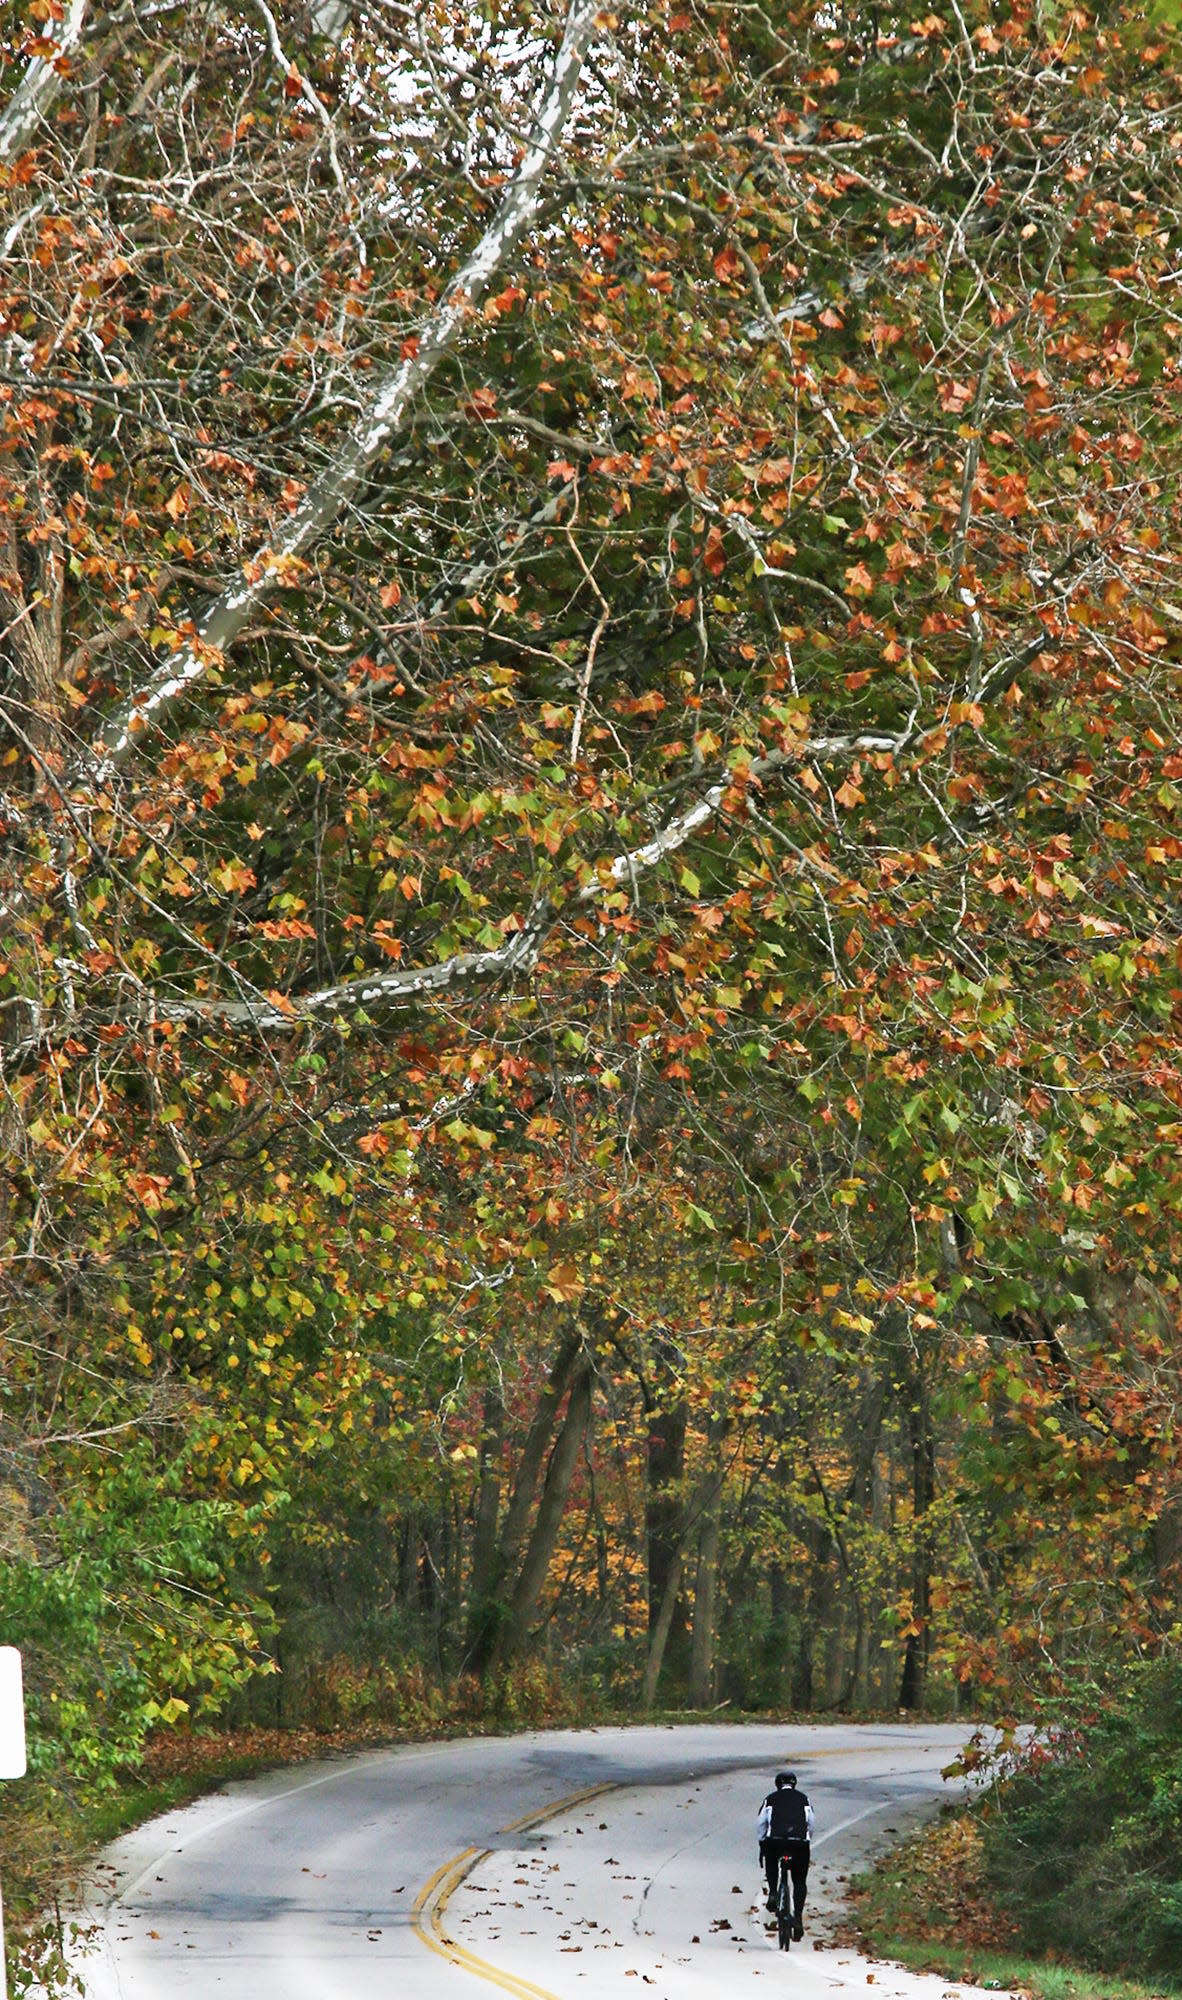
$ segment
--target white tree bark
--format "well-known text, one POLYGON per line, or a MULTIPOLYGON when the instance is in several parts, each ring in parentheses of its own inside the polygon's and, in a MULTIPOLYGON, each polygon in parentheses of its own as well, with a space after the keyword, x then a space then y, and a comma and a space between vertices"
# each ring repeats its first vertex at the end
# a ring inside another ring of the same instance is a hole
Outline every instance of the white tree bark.
POLYGON ((34 56, 30 59, 23 79, 0 115, 0 163, 8 163, 33 145, 40 124, 62 87, 63 73, 58 65, 69 58, 81 40, 88 9, 88 0, 70 0, 64 19, 59 23, 47 23, 40 31, 41 36, 54 44, 54 54, 34 56))
POLYGON ((474 309, 524 237, 538 210, 543 181, 568 118, 600 7, 597 0, 573 0, 557 57, 536 109, 531 137, 488 229, 423 322, 413 349, 377 388, 368 408, 353 426, 330 465, 312 485, 271 546, 262 548, 244 567, 242 577, 221 594, 203 616, 196 639, 162 661, 146 682, 108 718, 94 745, 90 782, 102 784, 128 755, 139 733, 199 680, 246 626, 262 601, 305 554, 330 531, 367 476, 380 453, 401 428, 438 365, 453 348, 474 309))
POLYGON ((800 763, 878 753, 900 754, 916 737, 913 714, 898 735, 837 736, 807 740, 795 751, 774 750, 716 781, 692 806, 669 821, 650 841, 597 864, 594 879, 560 907, 546 899, 535 905, 501 946, 478 952, 459 953, 432 965, 391 969, 324 987, 280 1006, 267 996, 220 1000, 158 1001, 155 1010, 161 1019, 215 1022, 259 1032, 290 1030, 310 1021, 360 1011, 417 1004, 427 997, 472 984, 529 974, 537 963, 546 939, 564 915, 588 908, 617 886, 635 885, 715 818, 729 790, 742 778, 751 783, 800 763))

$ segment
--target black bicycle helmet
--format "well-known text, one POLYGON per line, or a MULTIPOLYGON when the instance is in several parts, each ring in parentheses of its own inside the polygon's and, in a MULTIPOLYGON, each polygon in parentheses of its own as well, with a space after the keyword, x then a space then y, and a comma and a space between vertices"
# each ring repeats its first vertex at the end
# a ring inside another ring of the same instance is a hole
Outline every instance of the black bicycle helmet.
POLYGON ((797 1783, 796 1773, 791 1772, 778 1772, 775 1778, 775 1786, 778 1789, 785 1785, 795 1787, 797 1783))

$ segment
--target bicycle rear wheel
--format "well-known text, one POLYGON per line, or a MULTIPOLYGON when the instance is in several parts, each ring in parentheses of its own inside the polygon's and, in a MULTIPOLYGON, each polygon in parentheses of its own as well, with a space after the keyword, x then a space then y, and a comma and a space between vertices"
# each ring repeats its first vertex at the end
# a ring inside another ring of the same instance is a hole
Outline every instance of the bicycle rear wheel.
POLYGON ((791 1946, 794 1915, 791 1878, 785 1861, 781 1859, 777 1902, 777 1925, 779 1949, 787 1952, 791 1946))

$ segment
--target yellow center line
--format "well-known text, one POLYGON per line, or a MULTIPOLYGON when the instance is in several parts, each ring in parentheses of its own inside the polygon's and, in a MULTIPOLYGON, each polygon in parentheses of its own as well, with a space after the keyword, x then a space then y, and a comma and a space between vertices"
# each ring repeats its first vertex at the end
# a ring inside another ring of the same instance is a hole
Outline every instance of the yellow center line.
POLYGON ((579 1790, 557 1800, 541 1809, 535 1809, 499 1830, 506 1833, 528 1830, 574 1807, 619 1788, 615 1781, 607 1781, 579 1790))
MULTIPOLYGON (((416 1896, 411 1913, 411 1925, 422 1944, 443 1958, 521 2000, 558 2000, 549 1990, 499 1968, 454 1940, 443 1927, 443 1915, 452 1896, 478 1865, 490 1857, 493 1850, 470 1847, 439 1865, 416 1896)), ((524 1815, 499 1829, 506 1834, 526 1831, 595 1798, 619 1788, 612 1782, 603 1782, 566 1795, 524 1815)), ((848 1751, 834 1748, 806 1752, 801 1763, 820 1757, 847 1755, 848 1751)))
MULTIPOLYGON (((446 1960, 522 2000, 557 2000, 549 1990, 503 1970, 453 1940, 443 1927, 443 1914, 449 1901, 466 1878, 493 1850, 469 1847, 437 1867, 416 1897, 411 1912, 412 1927, 421 1942, 446 1960)), ((611 1783, 602 1783, 565 1796, 527 1814, 500 1829, 505 1833, 523 1832, 615 1788, 611 1783)))

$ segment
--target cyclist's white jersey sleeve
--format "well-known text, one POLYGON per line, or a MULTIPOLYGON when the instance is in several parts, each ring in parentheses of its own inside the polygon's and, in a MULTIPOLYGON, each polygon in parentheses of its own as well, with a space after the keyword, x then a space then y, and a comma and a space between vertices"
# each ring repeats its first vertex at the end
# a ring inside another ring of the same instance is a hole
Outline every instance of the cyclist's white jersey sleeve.
POLYGON ((811 1842, 813 1835, 815 1820, 814 1812, 810 1803, 806 1807, 806 1836, 811 1842))
POLYGON ((758 1817, 758 1835, 761 1840, 768 1838, 770 1833, 771 1817, 771 1806, 765 1797, 761 1805, 758 1817))

